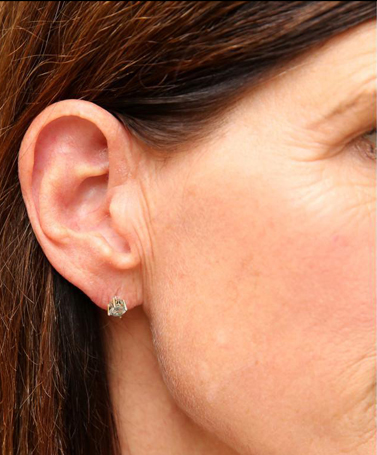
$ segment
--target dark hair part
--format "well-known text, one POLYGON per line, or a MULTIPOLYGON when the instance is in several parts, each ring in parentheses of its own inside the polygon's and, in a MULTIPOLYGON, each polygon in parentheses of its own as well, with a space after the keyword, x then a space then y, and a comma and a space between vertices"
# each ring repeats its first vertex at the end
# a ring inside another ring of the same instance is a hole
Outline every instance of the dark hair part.
POLYGON ((58 274, 45 257, 31 228, 18 181, 17 158, 21 141, 32 120, 49 104, 68 98, 82 99, 94 102, 118 117, 130 132, 164 157, 199 142, 215 131, 222 117, 248 90, 307 50, 348 29, 375 17, 375 1, 264 1, 198 2, 194 1, 150 2, 0 1, 1 36, 0 41, 0 219, 0 444, 2 455, 118 454, 119 448, 106 378, 106 361, 96 306, 78 289, 58 274))

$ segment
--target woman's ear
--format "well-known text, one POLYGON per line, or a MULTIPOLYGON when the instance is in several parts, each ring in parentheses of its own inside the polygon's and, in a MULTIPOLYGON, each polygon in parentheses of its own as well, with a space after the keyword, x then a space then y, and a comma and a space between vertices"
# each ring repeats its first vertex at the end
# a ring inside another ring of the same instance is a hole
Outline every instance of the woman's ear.
POLYGON ((95 303, 104 310, 114 294, 127 301, 128 309, 142 303, 140 267, 141 258, 137 223, 140 217, 136 216, 140 193, 134 190, 137 160, 135 150, 132 146, 132 137, 120 122, 111 114, 97 105, 87 101, 70 99, 58 102, 48 107, 36 117, 28 129, 22 141, 18 161, 19 178, 23 197, 33 230, 43 250, 53 267, 65 278, 85 293, 95 303))

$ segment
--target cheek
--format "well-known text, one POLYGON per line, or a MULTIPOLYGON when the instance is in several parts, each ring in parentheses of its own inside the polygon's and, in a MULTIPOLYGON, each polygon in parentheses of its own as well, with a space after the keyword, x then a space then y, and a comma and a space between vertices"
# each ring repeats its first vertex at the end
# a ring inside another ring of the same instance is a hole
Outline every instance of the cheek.
POLYGON ((330 197, 325 204, 335 203, 330 211, 327 207, 325 216, 316 216, 308 212, 307 207, 300 213, 300 207, 296 207, 294 212, 287 207, 288 213, 276 213, 280 218, 279 227, 276 233, 279 244, 275 244, 276 252, 270 257, 269 266, 274 275, 269 275, 272 284, 278 282, 282 294, 291 298, 288 310, 294 312, 292 316, 303 324, 308 320, 309 333, 317 329, 334 337, 343 337, 348 330, 354 330, 356 334, 370 332, 374 329, 375 265, 376 252, 375 223, 349 219, 346 207, 338 206, 339 200, 332 202, 330 197))
MULTIPOLYGON (((154 337, 166 383, 179 404, 197 421, 236 446, 241 439, 252 445, 254 440, 269 442, 271 432, 278 424, 282 435, 303 422, 310 428, 316 415, 321 424, 344 410, 343 401, 350 400, 347 392, 348 370, 374 349, 375 329, 375 217, 361 218, 359 223, 348 217, 347 199, 323 188, 323 197, 309 197, 305 185, 292 186, 283 178, 268 182, 259 175, 247 175, 227 165, 227 178, 204 180, 186 188, 183 210, 178 213, 170 210, 156 254, 158 261, 153 294, 152 316, 154 337)), ((373 380, 373 362, 369 361, 362 369, 359 385, 360 396, 373 380)))
POLYGON ((374 197, 375 185, 374 180, 366 178, 354 170, 340 156, 338 160, 317 163, 317 170, 312 172, 313 177, 307 184, 300 182, 292 193, 288 188, 281 203, 281 209, 275 206, 275 213, 281 220, 279 232, 286 244, 282 255, 287 254, 286 266, 281 270, 281 281, 287 283, 293 295, 292 301, 311 302, 311 305, 298 305, 293 308, 296 313, 296 318, 308 318, 310 322, 307 328, 309 334, 328 341, 328 347, 338 343, 345 348, 349 345, 351 352, 371 350, 375 329, 376 267, 376 214, 375 205, 370 202, 374 197), (286 220, 291 214, 291 222, 286 220))
POLYGON ((308 317, 311 323, 315 322, 319 324, 318 329, 324 331, 332 329, 331 337, 346 336, 349 329, 357 333, 371 333, 375 326, 374 313, 375 283, 375 241, 370 232, 365 232, 363 236, 361 231, 347 232, 342 225, 337 232, 336 219, 332 218, 333 223, 328 232, 314 232, 315 226, 307 228, 307 233, 301 241, 288 238, 288 247, 290 241, 295 241, 289 248, 291 255, 288 259, 289 264, 281 273, 282 281, 287 284, 286 291, 292 293, 293 301, 308 302, 308 305, 299 305, 293 309, 298 312, 295 317, 308 317), (300 315, 300 309, 305 313, 300 315))

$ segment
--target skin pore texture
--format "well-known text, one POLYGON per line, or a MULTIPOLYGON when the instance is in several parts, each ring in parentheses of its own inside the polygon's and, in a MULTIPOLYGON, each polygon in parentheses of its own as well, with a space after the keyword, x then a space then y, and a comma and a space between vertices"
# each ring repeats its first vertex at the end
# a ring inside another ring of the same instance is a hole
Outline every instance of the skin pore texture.
POLYGON ((48 107, 31 124, 23 140, 19 160, 19 173, 23 196, 34 231, 49 261, 64 277, 88 294, 100 313, 109 360, 109 382, 123 454, 274 455, 372 455, 376 452, 375 401, 376 369, 376 162, 365 153, 369 145, 363 135, 374 128, 376 117, 376 22, 368 22, 332 39, 276 76, 250 91, 227 116, 226 121, 206 143, 160 162, 109 113, 92 103, 81 100, 65 100, 48 107), (121 320, 106 316, 107 304, 115 294, 127 300, 129 310, 121 320))

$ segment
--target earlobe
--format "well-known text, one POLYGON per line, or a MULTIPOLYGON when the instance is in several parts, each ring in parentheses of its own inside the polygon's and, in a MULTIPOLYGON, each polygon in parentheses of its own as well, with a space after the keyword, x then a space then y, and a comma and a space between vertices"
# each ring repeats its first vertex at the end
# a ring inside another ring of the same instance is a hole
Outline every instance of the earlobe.
MULTIPOLYGON (((119 223, 114 222, 119 204, 112 204, 115 189, 121 187, 126 207, 138 202, 127 200, 127 196, 134 198, 135 194, 131 191, 127 194, 132 156, 128 151, 130 143, 127 134, 119 127, 118 122, 111 114, 92 103, 79 100, 65 100, 49 107, 33 122, 22 142, 19 157, 19 175, 22 192, 32 227, 43 250, 54 268, 68 280, 85 292, 92 300, 104 309, 115 292, 123 298, 122 286, 126 287, 127 277, 135 272, 140 261, 131 233, 132 215, 125 220, 122 209, 122 220, 131 224, 119 230, 119 223), (125 172, 119 173, 121 167, 125 172)), ((126 292, 139 293, 128 288, 126 292)))

